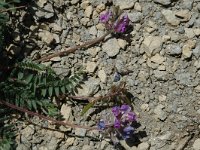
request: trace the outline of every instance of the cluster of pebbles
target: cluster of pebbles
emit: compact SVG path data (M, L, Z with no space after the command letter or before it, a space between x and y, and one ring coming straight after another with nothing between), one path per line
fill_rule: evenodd
M54 57L50 61L42 63L52 66L58 74L67 75L74 72L83 66L88 73L88 79L82 86L83 88L78 91L78 95L90 96L93 95L97 96L106 94L112 85L113 85L125 80L128 91L135 96L134 104L138 122L140 125L136 130L139 142L131 145L121 140L122 146L128 150L200 150L200 72L200 12L200 0L115 0L112 2L108 0L72 0L68 1L62 0L38 0L31 3L26 10L19 10L13 14L17 19L13 25L13 43L6 49L13 55L20 56L23 52L25 56L35 59L43 55L65 50L68 47L81 44L85 41L99 37L106 33L104 25L99 22L99 14L103 11L117 5L128 14L131 23L126 33L119 35L108 35L104 41L86 49L80 49L75 52L63 57ZM89 131L79 128L73 129L60 126L59 130L70 134L65 134L61 132L48 130L32 125L26 125L22 124L19 128L19 133L16 139L18 143L17 150L67 150L110 150L117 149L106 139L101 139L101 133L98 131ZM97 114L89 115L93 112L92 108L85 116L81 117L80 113L83 106L69 103L62 106L61 112L66 120L79 124L91 126L95 125L97 120L103 115L107 115L109 110L102 111L102 115ZM38 124L56 129L56 126L42 121L35 117L33 121ZM117 82L113 82L116 72L121 76ZM126 74L122 73L130 72Z

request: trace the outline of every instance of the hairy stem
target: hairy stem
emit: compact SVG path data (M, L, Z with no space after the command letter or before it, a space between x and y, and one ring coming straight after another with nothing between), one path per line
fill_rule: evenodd
M47 61L54 57L67 55L67 54L75 52L76 50L82 48L93 45L97 43L102 41L105 37L111 33L111 31L107 31L109 32L106 32L103 36L99 37L96 38L85 42L83 44L68 48L66 50L52 54L45 56L37 60L36 61L36 62Z
M96 127L91 127L79 125L74 124L67 121L64 122L62 121L55 120L54 118L42 115L38 113L30 111L24 108L19 107L10 103L6 102L2 100L0 100L0 104L6 105L7 106L13 109L17 110L21 112L27 113L27 114L32 116L36 116L44 120L50 121L56 124L70 127L75 128L83 128L87 130L100 130Z
M0 13L6 12L11 10L24 8L27 6L20 6L18 7L14 7L6 9L0 9Z

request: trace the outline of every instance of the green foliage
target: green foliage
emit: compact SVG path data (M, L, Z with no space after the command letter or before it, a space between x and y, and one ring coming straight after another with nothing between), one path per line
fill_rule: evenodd
M80 72L68 78L66 77L61 79L51 68L44 65L35 63L30 61L22 62L16 64L12 70L6 81L0 83L0 99L13 104L20 107L45 114L51 117L59 117L59 113L58 108L56 104L52 102L53 96L58 100L60 95L72 93L80 83L83 78L83 74L84 73ZM14 144L12 139L13 137L12 131L13 126L11 126L7 120L9 120L11 115L11 111L6 111L9 109L5 109L0 103L0 150L4 150L11 149L13 144Z
M0 115L1 113L0 118L0 150L8 150L13 149L15 144L13 139L14 139L15 134L14 133L14 126L7 123L7 125L6 122L8 122L11 118L11 110L2 106L0 106Z
M0 88L2 89L4 97L3 98L7 100L7 101L16 105L20 107L28 107L28 109L36 111L42 110L42 112L49 115L51 109L51 114L55 114L57 113L53 112L52 111L57 109L54 109L51 102L50 97L54 97L59 98L59 96L63 95L68 94L74 91L77 86L78 85L79 85L83 78L82 73L82 72L78 73L75 75L68 78L65 78L61 79L51 68L46 66L42 64L39 64L29 61L25 62L21 62L15 65L15 66L7 80L7 81L0 83Z

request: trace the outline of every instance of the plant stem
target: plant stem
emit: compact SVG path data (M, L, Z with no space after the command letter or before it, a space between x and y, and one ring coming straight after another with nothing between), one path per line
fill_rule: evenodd
M96 127L91 127L79 125L74 124L67 121L64 122L62 121L55 120L54 118L42 115L38 113L30 111L24 108L19 107L10 103L6 102L2 100L0 100L0 104L6 105L7 106L13 109L17 110L21 112L27 113L27 114L32 116L36 116L44 120L50 121L56 124L70 127L75 128L83 128L87 130L100 130Z
M27 6L20 6L18 7L14 7L6 9L2 9L1 8L0 13L6 12L11 10L24 8Z
M52 54L45 56L37 60L35 60L36 62L47 61L54 57L67 55L67 54L75 52L76 50L82 48L93 45L97 43L102 41L105 37L111 33L111 31L107 31L109 32L106 32L103 36L99 37L96 38L85 42L83 44L68 48L66 50Z

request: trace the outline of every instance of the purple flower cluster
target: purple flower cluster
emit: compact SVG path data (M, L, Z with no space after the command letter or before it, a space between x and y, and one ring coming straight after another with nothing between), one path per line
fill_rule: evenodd
M115 117L114 119L114 123L113 127L116 129L114 130L118 132L116 133L125 139L130 138L130 135L133 133L134 129L131 125L135 120L136 122L136 116L134 112L132 112L131 107L129 105L125 105L125 104L120 107L118 106L113 107L112 110L113 116ZM98 124L98 128L101 130L102 130L106 129L106 126L104 120L100 120Z
M129 19L127 14L126 14L118 19L114 22L111 21L113 17L112 12L110 11L106 11L106 12L101 14L100 17L100 22L104 23L108 29L110 29L114 30L114 31L119 33L123 33L125 32L127 27L129 23Z
M128 105L122 105L121 107L117 106L113 107L112 110L114 117L115 115L114 128L115 128L119 130L120 132L121 130L122 137L125 139L129 138L134 129L131 125L133 121L136 121L136 115L131 111L131 107Z

